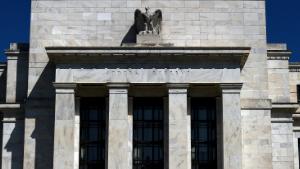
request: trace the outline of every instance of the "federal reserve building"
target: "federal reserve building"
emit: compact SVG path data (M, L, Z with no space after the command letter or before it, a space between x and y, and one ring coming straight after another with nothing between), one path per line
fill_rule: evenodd
M292 53L285 44L267 44L266 7L265 0L65 0L31 0L30 43L11 43L5 51L7 62L0 64L0 113L1 117L0 138L0 169L299 169L300 129L300 63L289 62Z

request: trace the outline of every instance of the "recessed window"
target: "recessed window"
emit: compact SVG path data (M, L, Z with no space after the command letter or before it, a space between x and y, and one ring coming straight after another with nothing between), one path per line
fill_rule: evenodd
M164 145L163 135L164 135L163 129L164 123L163 98L135 98L133 102L133 163L133 169L163 169L164 165L164 153L163 149Z
M105 149L106 127L106 116L105 103L105 99L88 98L84 98L81 100L80 111L80 169L105 169Z
M205 98L192 98L191 103L191 123L192 151L192 169L217 169L217 151L216 128L216 116L215 99Z

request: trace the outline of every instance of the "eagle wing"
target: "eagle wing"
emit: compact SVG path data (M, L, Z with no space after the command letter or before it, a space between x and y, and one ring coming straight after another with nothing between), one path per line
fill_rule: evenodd
M135 26L137 34L140 32L145 30L146 29L145 26L146 19L143 13L138 9L135 11Z
M162 18L162 11L160 10L156 10L152 16L151 18L153 26L153 30L154 28L156 32L159 33L160 33L161 24Z

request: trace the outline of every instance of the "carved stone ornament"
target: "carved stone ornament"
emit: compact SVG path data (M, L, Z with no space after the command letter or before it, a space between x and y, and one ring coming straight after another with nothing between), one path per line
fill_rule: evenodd
M142 35L148 34L152 34L159 35L161 30L162 13L161 10L157 10L153 13L151 13L150 8L145 8L146 12L141 12L141 10L137 9L135 12L135 25L137 34Z

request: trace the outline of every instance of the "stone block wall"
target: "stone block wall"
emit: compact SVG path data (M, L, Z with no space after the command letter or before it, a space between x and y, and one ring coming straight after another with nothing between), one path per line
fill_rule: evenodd
M161 9L163 13L163 18L161 38L163 43L174 43L175 46L245 46L252 47L251 53L243 71L243 82L245 82L242 93L242 98L268 98L268 92L266 62L266 36L265 13L265 1L244 1L238 0L230 1L224 0L214 1L194 1L176 0L171 2L167 0L155 1L157 0L123 0L117 1L73 0L69 1L61 0L38 0L32 2L31 29L31 39L29 89L29 95L35 91L36 95L47 97L48 93L37 87L33 88L44 71L44 67L48 64L48 58L43 47L50 46L120 46L121 43L131 43L135 41L135 34L132 27L134 22L134 12L137 8L142 9L147 6L154 10Z
M272 152L273 169L294 169L294 153L293 128L293 124L291 114L290 112L273 112L272 110L272 148L273 154Z

